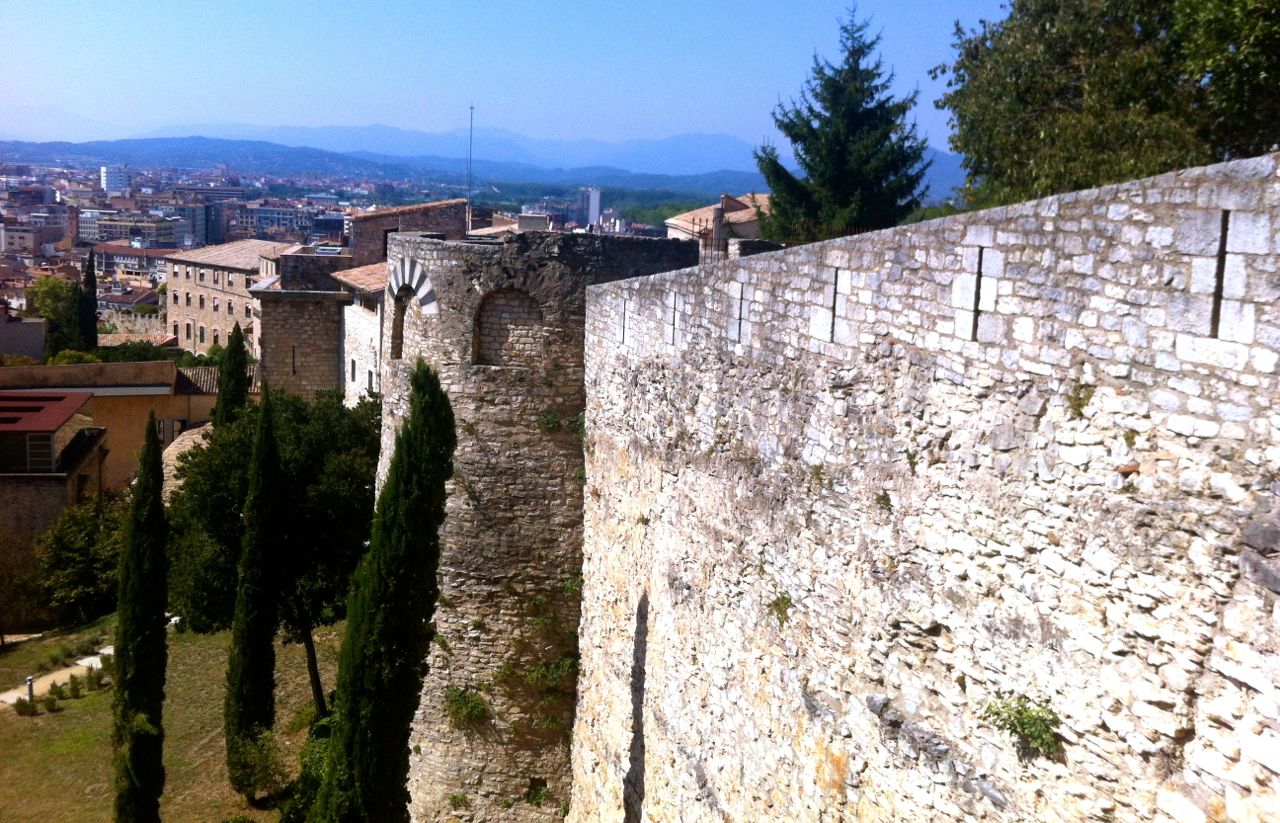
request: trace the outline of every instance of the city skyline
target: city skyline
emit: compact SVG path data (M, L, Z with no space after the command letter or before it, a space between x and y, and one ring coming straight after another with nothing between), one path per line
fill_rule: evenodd
M564 2L496 9L444 3L389 2L372 15L366 8L336 3L254 4L241 0L205 7L180 3L157 7L124 0L47 4L15 0L0 6L0 23L12 30L51 32L48 38L13 38L0 57L0 139L119 139L198 124L241 123L263 126L360 126L378 124L431 133L467 128L468 108L475 105L477 128L504 129L539 139L623 141L694 133L727 134L755 144L780 140L769 115L777 105L799 94L815 57L839 61L838 25L849 16L844 2L808 2L786 6L752 0L724 9L663 3L591 13ZM932 147L947 150L946 114L933 107L946 82L929 78L928 68L951 60L954 22L970 27L1005 14L996 0L964 0L939 13L925 0L892 5L886 0L859 3L856 15L882 36L878 55L895 74L892 94L920 93L913 117Z

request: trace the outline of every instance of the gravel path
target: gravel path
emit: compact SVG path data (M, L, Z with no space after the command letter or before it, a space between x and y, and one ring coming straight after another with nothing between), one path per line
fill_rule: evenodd
M101 649L98 654L78 659L75 665L36 677L33 685L36 698L39 698L48 692L50 687L55 683L66 685L69 681L71 674L83 679L87 672L91 669L101 668L101 654L113 654L113 647L108 646ZM26 698L28 693L27 686L23 685L0 693L0 703L11 705L21 698Z

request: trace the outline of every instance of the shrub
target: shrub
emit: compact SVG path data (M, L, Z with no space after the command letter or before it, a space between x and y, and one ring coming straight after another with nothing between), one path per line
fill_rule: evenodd
M326 722L321 729L318 724L313 731L321 732L323 736L315 735L309 738L302 748L299 755L300 771L294 785L292 794L282 811L279 823L305 823L323 782L325 769L328 761L329 728Z
M114 656L110 654L104 654L100 656L101 665L101 669L106 676L110 677L114 676Z
M18 698L13 705L15 712L20 716L26 717L35 716L38 712L35 704L25 698Z
M1025 747L1048 756L1058 755L1062 749L1062 741L1055 730L1062 720L1046 702L1034 702L1024 695L1014 694L986 703L982 710L982 717L998 729L1016 736Z
M67 691L71 699L79 699L83 696L82 691L81 679L73 673L68 680Z
M227 741L227 746L231 750L227 760L236 770L237 785L246 796L269 797L277 794L286 784L287 778L274 737L270 732L264 732L254 737L244 737Z
M105 674L102 668L91 668L86 671L85 682L86 688L90 691L95 691L103 687L104 684Z
M549 409L542 412L538 417L536 422L539 430L548 433L561 430L563 424L561 416L558 412Z
M524 799L531 805L539 808L548 797L549 792L545 779L531 779L529 786L524 794Z
M577 660L571 655L564 655L553 661L539 664L528 671L524 676L525 683L531 688L541 690L556 688L561 686L566 678L570 676L577 670Z
M482 695L472 690L454 686L448 686L445 693L445 711L451 726L458 729L473 728L484 723L490 716L488 704Z
M1095 386L1079 383L1074 386L1068 397L1068 406L1071 419L1083 419L1085 410L1095 393Z
M768 611L775 616L780 625L785 624L789 616L789 612L793 605L793 601L789 594L784 593L777 597L767 605Z
M41 699L41 703L46 712L51 714L59 711L58 706L58 698L53 694L47 694Z
M55 682L50 684L47 694L57 700L67 700L66 691L62 685Z

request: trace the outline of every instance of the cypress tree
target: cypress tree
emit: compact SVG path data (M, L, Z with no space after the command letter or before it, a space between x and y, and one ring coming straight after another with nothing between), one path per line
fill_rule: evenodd
M244 336L240 324L236 322L229 336L219 372L217 401L213 413L213 420L215 427L232 422L247 401L249 392L248 361Z
M271 557L280 540L279 517L275 499L281 475L270 393L264 383L250 467L248 493L243 512L244 532L238 567L238 579L225 696L224 723L228 772L231 786L251 800L259 791L260 739L273 728L275 713L274 690L274 637L278 626L276 576Z
M115 692L113 701L115 809L116 823L159 823L159 801L164 785L162 710L167 659L165 609L167 597L167 524L161 494L162 481L161 448L154 413L149 416L119 568L117 627L115 641Z
M444 519L445 483L452 473L452 456L456 442L453 412L436 373L419 362L411 377L410 412L396 439L395 449L374 516L370 547L354 576L348 603L348 624L341 650L328 768L311 820L315 823L352 823L375 820L390 823L408 820L408 736L426 669L425 659L433 634L431 624L438 595L439 529Z
M97 288L94 256L92 251L89 256L75 304L76 350L90 351L98 347L97 320Z

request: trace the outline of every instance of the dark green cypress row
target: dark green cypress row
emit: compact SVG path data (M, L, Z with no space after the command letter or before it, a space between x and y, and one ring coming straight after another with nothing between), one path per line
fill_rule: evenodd
M115 641L115 692L113 701L114 741L115 822L120 823L159 823L159 801L166 781L162 755L164 734L162 720L167 653L166 639L167 563L165 550L168 530L161 494L162 481L161 448L154 413L149 416L133 497L132 508L119 564L117 627Z
M274 686L274 638L278 624L276 576L271 558L280 538L279 515L274 499L281 477L270 394L264 382L249 476L249 487L243 512L244 534L238 568L238 581L227 675L224 722L229 782L237 791L252 799L258 792L255 750L263 733L272 731L275 715Z
M219 371L217 402L212 414L215 427L232 422L247 401L249 390L248 361L243 331L237 321L230 334Z
M98 347L97 320L97 291L94 253L90 252L80 288L76 296L75 313L76 339L74 348L81 351L90 351Z
M411 378L410 412L396 439L395 449L375 512L369 551L354 575L348 603L348 624L341 651L328 766L320 795L309 819L318 823L396 822L408 820L408 737L426 667L425 659L432 637L431 623L438 595L439 529L444 519L445 483L452 473L452 456L456 442L453 412L436 373L419 362Z

